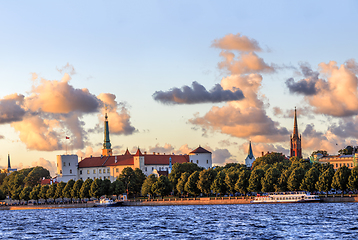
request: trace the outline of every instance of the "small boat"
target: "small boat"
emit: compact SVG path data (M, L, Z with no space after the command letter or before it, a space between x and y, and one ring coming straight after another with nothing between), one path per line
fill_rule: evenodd
M250 202L253 203L300 203L319 202L321 198L317 195L312 195L308 192L300 191L296 192L279 192L269 193L266 195L261 196L257 196Z
M101 201L100 202L95 204L96 207L112 207L121 206L123 202L124 201L113 201L112 199L104 198L99 200Z

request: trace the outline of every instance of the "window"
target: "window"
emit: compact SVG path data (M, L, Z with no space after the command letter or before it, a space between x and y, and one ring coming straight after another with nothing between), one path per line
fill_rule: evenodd
M62 174L62 170L60 170L60 174Z
M103 173L107 172L106 171L106 169L103 169Z
M199 163L198 159L197 161L197 165Z
M191 160L191 163L193 163L193 160Z
M147 171L147 167L145 167L145 171Z
M340 168L342 166L341 162L340 164Z
M353 167L353 163L351 163L351 167Z
M66 166L65 162L63 162L63 166Z
M90 174L90 170L87 170L87 174Z
M108 167L107 172L108 173L110 173L110 169Z
M116 170L117 174L119 171L119 169L117 167Z
M93 171L93 174L97 173L96 172L95 168Z
M208 160L206 161L207 163L208 165Z
M72 169L70 169L70 174L72 174Z
M70 167L70 162L69 165Z
M82 175L82 170L80 170L80 175Z
M154 169L154 167L152 167L152 172Z
M99 169L99 174L101 174L101 169Z
M336 163L336 169L338 167L338 163Z

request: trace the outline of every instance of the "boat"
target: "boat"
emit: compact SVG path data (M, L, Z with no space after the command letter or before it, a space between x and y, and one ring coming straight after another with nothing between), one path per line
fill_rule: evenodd
M112 199L104 198L102 200L101 198L99 203L95 203L95 205L93 206L100 207L112 207L121 206L123 203L123 201L113 201Z
M298 191L296 192L277 192L269 193L266 195L259 195L254 198L255 199L250 202L253 203L303 203L316 202L320 202L320 197L317 195L312 195L308 192L302 191Z

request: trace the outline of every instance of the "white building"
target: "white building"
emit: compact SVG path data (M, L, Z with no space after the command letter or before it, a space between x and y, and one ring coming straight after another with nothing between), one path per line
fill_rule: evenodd
M249 143L249 147L248 154L245 160L245 165L249 168L251 168L254 161L255 161L255 157L254 157L251 145L251 140Z
M198 148L188 154L181 155L171 154L167 155L153 152L152 154L142 153L139 148L135 154L131 154L128 150L122 155L113 156L111 146L109 139L109 134L107 114L105 120L104 142L101 157L89 157L84 159L79 162L77 155L61 155L57 156L57 182L61 181L66 182L71 179L76 180L80 179L85 180L89 178L92 179L108 179L112 182L116 180L124 168L130 167L134 169L139 168L147 176L153 173L170 173L172 165L176 163L186 163L191 162L207 169L212 167L212 153L199 146Z

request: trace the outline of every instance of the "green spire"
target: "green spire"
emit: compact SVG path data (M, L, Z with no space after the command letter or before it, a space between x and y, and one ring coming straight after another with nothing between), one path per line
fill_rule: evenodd
M108 117L106 112L105 114L104 131L104 138L103 149L111 149L111 145L109 137L109 132L108 121Z
M254 157L253 154L252 147L251 146L251 142L250 140L249 145L248 157L251 159Z

